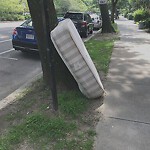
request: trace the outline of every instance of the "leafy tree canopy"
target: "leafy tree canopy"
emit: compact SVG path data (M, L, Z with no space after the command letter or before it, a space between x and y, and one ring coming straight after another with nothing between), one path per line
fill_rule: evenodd
M0 0L0 13L17 13L15 14L19 13L23 13L24 8L22 7L24 7L20 2L19 0Z
M57 12L59 13L63 13L67 11L82 11L80 12L89 11L97 11L99 10L97 0L60 0L62 1L58 0L54 0Z

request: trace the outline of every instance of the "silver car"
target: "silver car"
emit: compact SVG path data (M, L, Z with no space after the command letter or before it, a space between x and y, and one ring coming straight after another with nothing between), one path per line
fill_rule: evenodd
M102 19L99 15L95 14L90 14L90 15L92 19L92 21L94 25L94 29L100 29L102 26Z

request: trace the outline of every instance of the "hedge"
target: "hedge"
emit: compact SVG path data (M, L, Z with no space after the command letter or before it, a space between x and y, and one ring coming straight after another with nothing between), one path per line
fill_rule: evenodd
M0 21L16 21L23 20L26 18L22 15L20 14L16 14L2 13L4 14L0 14Z
M149 18L150 16L149 12L143 9L140 9L136 10L133 14L135 23L136 22L137 22L145 20Z

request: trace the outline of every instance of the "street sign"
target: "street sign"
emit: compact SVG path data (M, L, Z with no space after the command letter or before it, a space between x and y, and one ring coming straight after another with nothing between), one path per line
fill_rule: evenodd
M99 4L107 4L107 0L99 0Z

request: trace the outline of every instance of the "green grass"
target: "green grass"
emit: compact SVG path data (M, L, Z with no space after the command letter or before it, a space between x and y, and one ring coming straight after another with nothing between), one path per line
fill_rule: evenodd
M81 94L80 92L74 91L70 91L68 92L64 92L59 95L59 107L61 111L65 114L70 116L74 118L81 114L82 113L86 110L88 104L88 100L82 95Z
M107 74L109 67L110 60L112 52L113 46L114 46L114 42L113 40L109 40L101 41L92 39L92 40L89 41L85 43L87 49L91 57L94 62L94 65L95 63L97 69L105 73L105 75Z
M119 31L117 23L112 23L112 25L114 29L116 32L117 33L119 33Z
M12 148L12 145L15 145L28 138L29 142L38 142L38 146L41 138L44 138L47 142L51 141L56 140L56 141L67 136L67 134L72 132L77 129L76 125L75 124L70 122L66 122L63 118L51 118L44 116L46 115L38 114L34 114L32 115L27 117L22 124L15 126L10 129L7 134L0 139L0 150L7 150Z
M21 144L26 140L27 145L31 145L34 149L39 150L43 149L60 150L64 149L67 150L73 149L74 150L91 150L94 142L93 138L94 134L90 137L88 130L87 132L82 132L78 124L78 121L82 119L80 117L88 108L88 100L78 91L64 91L59 93L59 108L60 112L55 115L49 115L48 111L51 111L46 107L50 107L49 102L49 90L47 90L41 81L37 81L32 87L26 95L19 100L19 104L17 104L17 111L11 112L5 116L5 120L11 123L21 121L13 126L10 126L5 134L2 135L0 139L0 150L15 150ZM31 113L23 115L30 110L36 103L36 110ZM83 136L80 135L81 131ZM44 101L46 98L46 104ZM32 99L31 97L32 94Z

